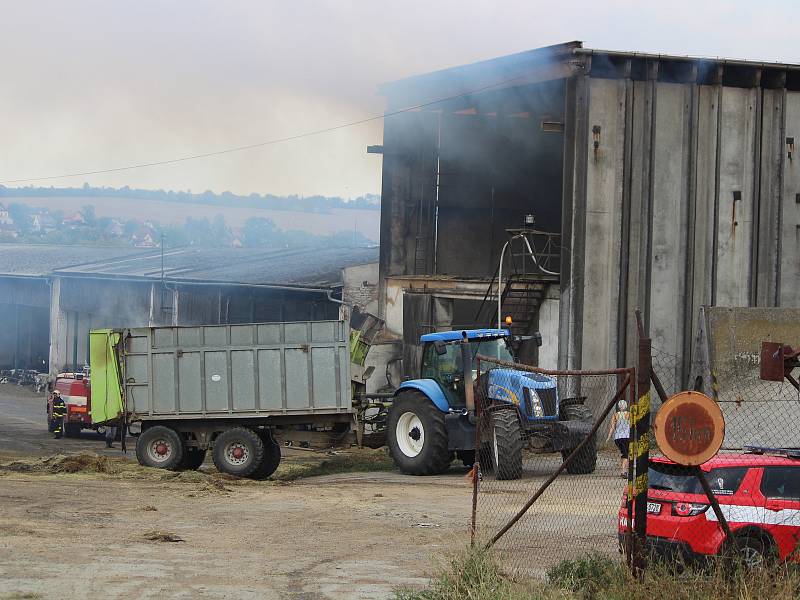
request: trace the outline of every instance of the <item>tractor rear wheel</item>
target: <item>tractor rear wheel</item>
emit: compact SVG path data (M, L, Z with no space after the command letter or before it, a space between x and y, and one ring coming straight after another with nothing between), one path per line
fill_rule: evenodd
M499 480L512 480L519 479L522 474L522 454L523 446L521 425L516 410L505 409L492 412L491 456L494 466L495 477Z
M593 434L575 458L567 467L567 473L572 474L589 474L595 472L597 457L597 453L596 436ZM582 404L574 403L562 405L560 419L566 421L578 421L588 423L593 423L594 417L590 409ZM561 454L564 461L571 454L574 448L562 450Z
M431 475L443 472L449 467L451 455L448 449L448 438L443 414L426 395L416 390L408 390L400 393L395 400L389 413L387 428L387 442L394 461L401 472L413 475Z

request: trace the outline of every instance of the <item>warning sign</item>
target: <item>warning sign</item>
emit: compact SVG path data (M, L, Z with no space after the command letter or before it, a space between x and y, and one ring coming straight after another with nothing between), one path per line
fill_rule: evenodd
M711 398L699 392L687 391L674 395L663 404L656 415L653 427L657 444L665 456L674 462L682 465L693 466L703 464L717 454L723 442L725 431L724 418L718 404Z

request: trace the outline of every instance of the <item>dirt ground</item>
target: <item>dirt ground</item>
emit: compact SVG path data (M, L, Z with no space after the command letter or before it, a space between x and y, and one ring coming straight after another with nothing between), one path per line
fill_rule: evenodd
M199 472L176 474L136 466L131 450L126 457L116 448L108 451L97 436L86 431L80 439L52 440L40 416L42 399L27 393L0 389L0 598L290 598L308 600L335 598L387 599L398 586L423 587L438 566L468 545L472 486L464 468L454 468L443 476L420 478L404 476L392 470L384 451L357 450L331 455L289 449L277 474L282 480L257 482L222 477L208 461ZM491 491L508 498L504 511L520 505L538 476L535 472L517 485L525 488ZM608 497L618 497L619 479L594 475L592 485L608 489ZM564 536L548 534L545 554L564 544ZM597 511L577 504L568 510L592 520ZM585 521L568 518L563 521L568 530L585 526ZM314 474L355 468L372 472L350 472L308 477ZM546 502L555 510L565 510L557 496Z
M159 470L143 475L134 464L131 450L126 459L117 448L107 452L101 439L87 431L78 439L55 440L46 432L43 412L44 400L20 388L1 386L0 391L0 465L20 461L32 462L58 453L107 456L124 467L121 473L58 473L0 470L0 598L294 598L307 600L329 598L388 598L397 586L424 586L439 557L448 557L468 542L471 485L460 468L444 476L419 479L388 471L334 474L288 481L249 482L219 479L209 460L200 473L175 478ZM316 467L331 456L289 449L280 471L285 474L298 467ZM166 533L183 541L161 541ZM386 468L380 456L376 467Z

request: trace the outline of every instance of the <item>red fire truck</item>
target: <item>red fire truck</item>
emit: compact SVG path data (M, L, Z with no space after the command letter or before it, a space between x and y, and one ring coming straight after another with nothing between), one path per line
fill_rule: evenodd
M92 423L90 414L91 396L89 373L87 370L79 373L69 372L61 373L57 375L53 388L59 391L66 405L67 413L64 419L64 436L69 437L75 437L79 435L82 429L97 429ZM51 432L53 428L51 417L52 413L52 399L49 397L47 407L48 427Z

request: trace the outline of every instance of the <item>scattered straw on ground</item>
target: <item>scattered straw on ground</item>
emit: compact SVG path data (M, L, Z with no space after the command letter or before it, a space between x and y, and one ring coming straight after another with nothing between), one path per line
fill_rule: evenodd
M231 491L228 486L253 485L270 482L256 482L221 473L214 469L171 471L141 466L126 458L105 456L87 452L72 454L57 454L41 458L19 459L0 462L0 476L14 473L32 475L91 475L106 478L194 484L196 493L225 493ZM277 483L288 483L299 479L317 476L355 472L385 471L392 470L394 466L386 449L353 449L334 452L318 452L296 453L285 457L270 480Z
M171 532L160 530L150 530L152 531L145 532L142 537L149 541L179 543L186 541L176 534Z
M341 473L360 472L387 471L395 468L386 448L376 450L363 448L323 454L313 453L307 458L292 461L284 460L270 479L280 482L289 482L304 478Z

